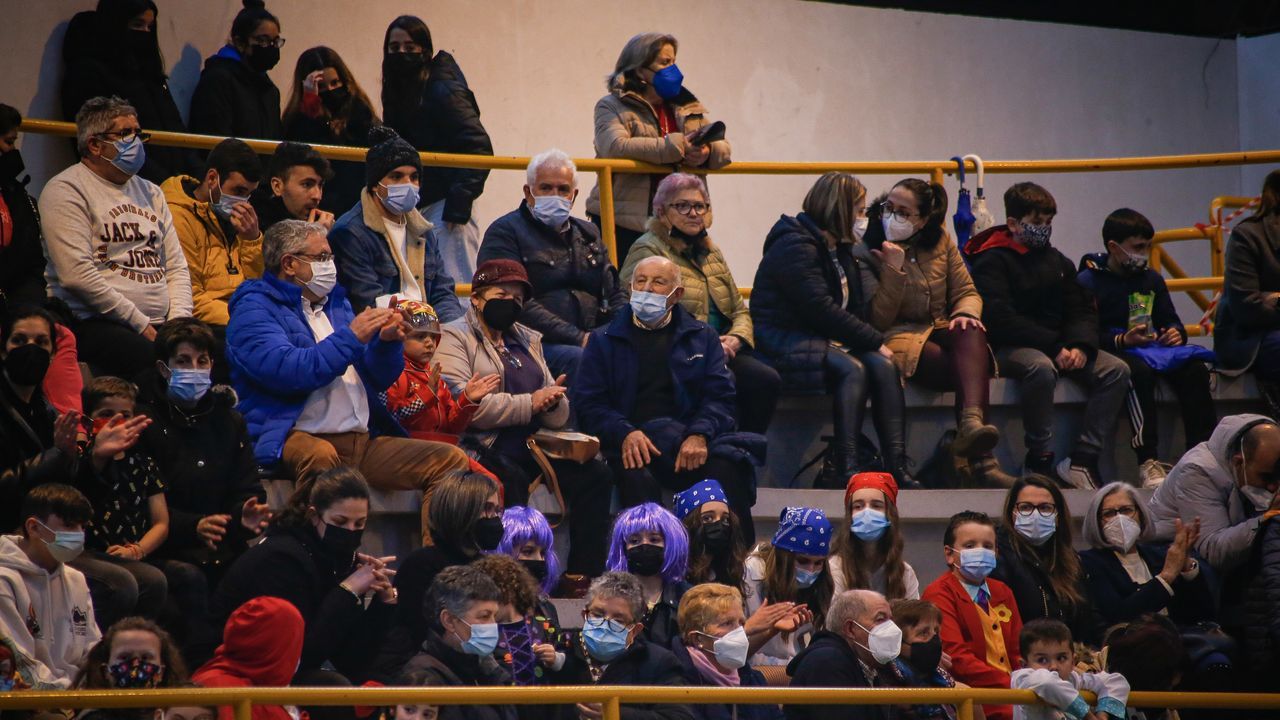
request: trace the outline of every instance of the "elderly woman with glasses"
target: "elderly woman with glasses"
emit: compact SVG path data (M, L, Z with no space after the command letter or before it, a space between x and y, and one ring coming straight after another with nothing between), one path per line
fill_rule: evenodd
M698 176L685 173L675 173L666 177L658 184L653 201L653 216L647 220L647 232L637 240L626 257L620 275L628 289L636 266L645 258L659 256L672 261L680 269L684 291L680 305L699 321L709 324L719 335L729 368L735 379L738 427L745 432L765 433L776 406L781 380L777 371L753 356L754 333L749 310L739 291L724 255L707 233L713 219L706 182Z
M1083 520L1083 538L1090 548L1078 553L1087 580L1089 593L1106 626L1131 621L1146 613L1164 613L1181 626L1214 618L1215 610L1210 584L1191 550L1200 534L1199 521L1185 527L1179 520L1172 544L1150 542L1152 524L1143 503L1127 483L1113 482L1095 492Z

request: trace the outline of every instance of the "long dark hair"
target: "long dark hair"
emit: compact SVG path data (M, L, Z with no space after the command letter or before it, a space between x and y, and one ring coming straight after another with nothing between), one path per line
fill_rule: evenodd
M704 547L700 530L702 526L701 513L695 511L688 514L683 521L689 540L689 565L686 575L687 581L693 585L709 582L717 582L737 588L742 588L743 569L747 551L741 530L741 523L736 514L730 511L727 516L729 522L731 547L722 564L715 563L712 554Z
M92 647L82 663L72 684L73 688L106 689L113 687L106 677L105 669L110 661L112 644L119 633L130 631L142 631L151 633L157 637L161 646L160 661L164 668L158 687L174 687L188 683L188 671L177 645L169 633L152 621L141 617L125 617L110 626L99 642Z
M886 515L891 525L878 540L872 543L862 541L849 531L852 522L851 495L845 502L845 530L836 532L832 547L832 555L840 557L842 564L841 570L846 589L871 589L871 574L881 567L885 567L885 596L890 601L904 599L906 595L904 578L905 564L902 558L904 546L899 525L899 515L895 504L886 498Z
M1048 572L1051 586L1061 603L1066 606L1074 606L1083 602L1084 598L1080 590L1083 579L1083 572L1073 544L1072 519L1064 496L1057 484L1042 475L1030 474L1016 480L1007 493L1002 520L1008 530L1007 534L1014 552L1026 561L1040 562ZM1056 529L1053 538L1046 545L1048 552L1038 549L1030 543L1014 528L1012 519L1019 492L1028 487L1040 488L1049 491L1057 508Z
M796 554L788 550L775 547L770 542L760 543L754 552L764 561L765 568L764 589L764 598L773 603L788 601L807 604L813 612L815 627L820 629L824 626L826 613L829 608L834 590L829 564L824 565L823 571L813 585L808 588L798 588L795 583L795 562Z
M166 76L163 59L158 42L158 8L153 0L99 0L96 7L96 14L100 22L99 31L110 37L120 38L122 33L128 31L128 22L150 9L156 16L156 26L149 31L145 51L138 55L131 53L121 53L118 45L107 43L104 47L105 52L110 54L113 62L118 62L123 58L126 63L137 62L136 70L149 80L162 79Z
M1264 180L1260 195L1260 201L1257 209L1252 217L1261 219L1269 215L1280 215L1280 169L1269 172Z
M308 509L314 507L319 514L343 499L361 499L367 502L370 496L368 484L359 471L351 467L341 466L321 473L306 481L300 483L289 500L286 508L273 519L273 525L285 528L304 527L308 522Z
M353 108L359 105L364 107L376 123L377 117L369 98L338 53L327 46L317 46L304 51L299 57L295 68L291 93L283 115L283 121L286 126L301 113L304 92L303 84L307 76L313 72L327 68L333 68L350 94L350 98L337 116L332 116L327 108L321 106L322 117L333 121L332 130L336 136L342 136L351 117Z
M407 116L420 104L422 92L430 72L430 62L435 53L430 30L426 23L418 17L410 15L402 15L392 20L384 35L383 48L383 71L381 97L385 122L393 127L399 127L407 120ZM387 50L391 32L397 29L404 30L416 44L423 48L424 62L422 68L417 77L403 78L388 72L388 57Z
M919 232L916 246L923 249L933 248L943 238L948 204L948 199L945 189L941 184L928 182L915 178L907 178L896 183L893 187L902 187L913 193L917 203L917 211L925 220L925 224Z

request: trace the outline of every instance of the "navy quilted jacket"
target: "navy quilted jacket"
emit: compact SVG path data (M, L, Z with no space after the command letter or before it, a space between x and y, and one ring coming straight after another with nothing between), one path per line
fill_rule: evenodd
M1247 664L1262 676L1275 677L1261 670L1268 669L1272 671L1280 670L1280 523L1274 515L1262 524L1253 547L1252 561L1248 575L1249 583L1244 605L1245 627L1247 632L1243 633Z

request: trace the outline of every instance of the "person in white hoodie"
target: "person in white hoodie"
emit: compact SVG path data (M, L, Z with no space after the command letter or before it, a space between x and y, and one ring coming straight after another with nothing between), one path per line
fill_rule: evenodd
M101 638L84 574L64 564L79 555L84 545L84 524L92 518L91 504L79 490L64 484L51 483L35 487L23 500L21 534L0 536L0 636L9 638L14 651L17 679L31 689L67 689L90 650Z
M1061 621L1042 618L1027 623L1021 630L1019 640L1023 667L1011 673L1010 689L1031 689L1045 704L1014 706L1014 720L1122 720L1128 716L1127 705L1130 689L1128 681L1119 673L1097 672L1082 673L1076 669L1071 630ZM1096 694L1097 702L1093 707L1079 694L1082 689Z

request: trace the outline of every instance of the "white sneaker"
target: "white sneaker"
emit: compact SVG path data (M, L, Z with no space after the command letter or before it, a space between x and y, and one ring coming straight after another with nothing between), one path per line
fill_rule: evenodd
M1056 465L1055 470L1061 482L1072 488L1086 490L1095 490L1099 486L1088 467L1072 464L1070 457L1065 457Z
M1169 466L1155 459L1151 459L1142 463L1139 469L1139 474L1142 481L1142 487L1148 489L1153 489L1159 487L1165 480L1168 474Z

